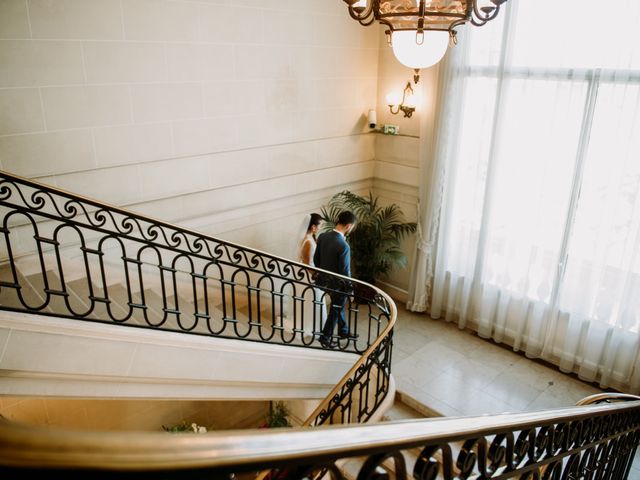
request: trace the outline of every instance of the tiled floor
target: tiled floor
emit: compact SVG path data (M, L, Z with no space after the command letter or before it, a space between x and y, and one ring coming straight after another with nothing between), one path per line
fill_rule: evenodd
M409 312L398 302L398 319L394 335L393 361L392 370L398 392L407 396L433 411L445 416L462 416L509 412L521 412L573 406L579 400L591 394L602 392L598 387L562 373L557 369L537 362L467 331L462 331L454 324L432 319L426 315ZM628 480L640 480L640 460L637 455Z
M473 415L491 413L514 412L573 406L578 400L603 390L556 370L466 331L461 331L455 324L431 319L428 315L411 313L398 304L399 313L394 336L393 364L392 370L398 390L410 396L445 416Z

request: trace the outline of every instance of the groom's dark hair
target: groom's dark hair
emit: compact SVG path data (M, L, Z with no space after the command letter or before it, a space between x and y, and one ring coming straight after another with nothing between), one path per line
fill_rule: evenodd
M344 211L339 214L337 223L342 225L353 224L356 222L356 216L350 211Z

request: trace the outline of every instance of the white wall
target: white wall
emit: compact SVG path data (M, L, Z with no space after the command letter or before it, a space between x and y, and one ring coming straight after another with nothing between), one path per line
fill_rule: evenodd
M423 103L410 119L388 113L385 96L391 91L401 91L414 72L396 61L379 26L363 27L349 17L345 3L336 0L4 0L0 1L0 169L266 251L291 256L291 235L304 214L318 210L332 194L345 188L365 195L371 188L383 203L398 202L409 220L415 220L420 175L419 158L422 110L432 108L436 69L423 70L415 92L423 96ZM371 134L364 117L369 108L377 108L378 124L399 124L401 137ZM409 268L393 273L386 281L398 288L388 291L399 299L408 286ZM404 243L411 262L414 238Z
M373 135L366 135L365 112L376 105L379 29L363 27L349 17L344 2L324 0L1 0L0 5L0 169L160 218L196 227L207 232L265 250L288 254L283 240L305 213L318 209L331 194L344 188L365 192L371 186L375 168Z

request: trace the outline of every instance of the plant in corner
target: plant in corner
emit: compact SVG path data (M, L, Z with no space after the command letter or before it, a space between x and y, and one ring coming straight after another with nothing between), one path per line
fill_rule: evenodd
M276 402L275 405L270 405L270 410L265 422L260 428L270 428L291 427L288 417L290 412L286 406L283 402Z
M352 211L357 217L355 226L348 238L351 249L351 259L352 273L355 278L371 284L375 284L376 279L383 275L389 274L392 270L405 267L407 263L407 257L401 248L401 242L404 237L416 231L416 222L406 222L401 207L394 203L384 206L379 205L378 198L373 196L370 191L367 197L360 196L347 190L335 194L326 206L321 208L321 214L325 222L325 230L333 229L341 211L348 210Z
M274 403L270 401L269 412L264 423L258 428L273 428L292 427L288 417L289 417L290 412L286 405L282 402L279 401ZM263 477L263 480L273 480L277 479L282 480L287 478L291 475L287 466L283 468L278 468L270 469L267 474Z

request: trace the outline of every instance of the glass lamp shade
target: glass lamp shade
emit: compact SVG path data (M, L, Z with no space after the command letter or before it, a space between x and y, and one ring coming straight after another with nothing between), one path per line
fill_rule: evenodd
M401 96L399 93L395 92L391 92L386 95L387 104L390 105L397 105L401 103Z
M440 61L446 52L449 42L449 33L446 31L425 31L423 40L421 44L416 43L416 30L393 31L392 38L392 46L394 54L400 63L412 69L420 69L432 66Z

